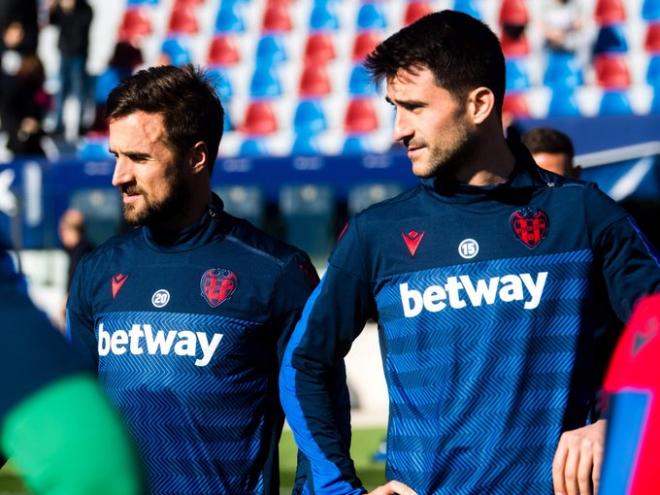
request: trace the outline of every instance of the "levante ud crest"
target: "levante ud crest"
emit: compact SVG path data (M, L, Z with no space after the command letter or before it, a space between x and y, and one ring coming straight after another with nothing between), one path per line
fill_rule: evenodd
M523 208L514 212L511 216L510 220L511 226L516 237L526 246L531 249L536 247L546 235L549 227L549 222L546 213L539 209L533 208Z
M208 269L203 275L201 279L201 292L202 296L211 307L215 308L231 298L235 291L238 283L238 279L235 273L225 268Z

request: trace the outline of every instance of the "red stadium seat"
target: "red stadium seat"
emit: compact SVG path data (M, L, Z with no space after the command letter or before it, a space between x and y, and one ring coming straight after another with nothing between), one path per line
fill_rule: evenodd
M515 93L509 93L505 95L503 106L503 117L508 115L517 118L522 118L529 117L530 113L524 91Z
M241 57L237 45L236 41L232 35L219 35L213 39L209 47L209 52L207 61L209 65L232 65L240 62Z
M597 0L595 11L595 20L598 25L606 25L625 22L626 18L626 13L623 0Z
M175 0L175 8L179 5L184 5L199 6L204 4L206 0Z
M520 57L529 55L530 51L530 45L527 37L524 32L516 38L509 37L506 32L502 32L500 40L503 52L506 57Z
M594 66L598 83L601 87L609 89L624 89L629 87L631 83L631 77L626 58L622 56L612 55L601 55L595 58Z
M429 3L416 1L414 2L408 3L406 9L404 17L404 25L408 25L413 23L422 17L433 12L433 9Z
M324 64L336 58L336 53L332 38L329 34L321 32L313 33L307 38L305 49L305 63Z
M644 45L645 49L648 53L655 54L660 53L660 23L648 24L648 28L646 33Z
M360 33L355 37L352 54L352 60L355 62L362 62L366 57L381 41L382 37L379 33L371 31L365 31Z
M292 20L289 14L287 5L277 4L271 4L267 6L263 19L262 28L262 32L290 32L293 28Z
M278 124L272 107L270 103L266 101L255 101L250 103L246 111L245 119L243 125L239 128L243 133L254 136L262 136L274 133L278 130Z
M371 100L367 99L355 99L350 102L347 108L344 123L344 129L346 133L351 134L369 133L378 129L379 125L377 114Z
M499 24L501 25L505 24L516 25L526 25L529 20L528 10L524 0L502 0L499 15Z
M143 36L147 36L153 32L152 25L146 8L142 7L127 9L124 14L119 30L118 37L120 41L133 41Z
M195 34L199 32L199 27L195 13L194 5L178 4L174 8L171 15L168 30L169 34Z
M310 64L305 66L300 79L299 90L300 97L316 97L325 96L331 93L332 90L329 76L324 65L314 64Z

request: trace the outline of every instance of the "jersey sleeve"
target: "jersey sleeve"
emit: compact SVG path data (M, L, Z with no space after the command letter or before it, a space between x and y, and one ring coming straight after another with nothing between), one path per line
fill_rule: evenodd
M90 291L86 286L86 275L88 268L87 258L83 258L77 267L72 281L66 308L66 336L72 346L90 368L98 369L98 353L96 339L94 332L94 323L92 307L89 298Z
M660 260L657 252L627 212L593 185L586 185L587 204L587 222L590 228L591 240L597 263L601 271L611 304L618 318L624 322L628 320L636 303L643 297L660 291Z
M369 317L374 315L374 303L363 258L357 218L350 224L331 257L325 275L310 297L285 352L280 377L280 387L282 403L299 447L309 461L310 477L313 484L312 492L319 495L332 493L357 494L365 493L349 455L350 439L350 412L343 361L353 341L360 333Z

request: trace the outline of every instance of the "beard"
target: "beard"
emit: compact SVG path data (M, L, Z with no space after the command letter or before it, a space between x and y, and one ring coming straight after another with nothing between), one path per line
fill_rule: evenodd
M441 152L432 156L433 165L431 175L440 178L456 178L461 168L465 167L465 163L470 163L471 157L475 154L478 147L478 139L477 135L474 131L470 131L464 124L457 127L457 131L452 140L452 145Z

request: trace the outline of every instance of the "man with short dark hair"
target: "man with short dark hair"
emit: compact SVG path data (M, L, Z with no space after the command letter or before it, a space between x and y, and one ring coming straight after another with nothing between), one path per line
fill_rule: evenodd
M309 461L313 494L359 494L365 491L356 473L338 420L345 411L338 408L328 383L328 370L340 363L369 317L377 320L390 401L387 447L387 479L392 480L373 494L532 494L554 492L573 494L597 490L604 426L594 407L603 372L602 355L606 355L621 328L604 309L610 300L619 319L626 320L638 298L660 290L660 269L644 239L624 212L593 185L565 179L538 168L522 144L504 140L501 119L505 82L504 58L497 38L486 25L462 13L445 11L428 15L386 39L365 61L375 78L387 82L387 99L395 108L394 138L407 148L413 172L423 183L399 196L369 208L351 220L331 256L326 273L309 300L285 352L280 379L282 401L299 447Z
M112 182L122 193L124 218L138 229L108 241L86 258L76 272L68 307L68 331L76 347L94 363L110 399L119 407L145 458L152 494L278 494L279 488L277 449L283 421L277 390L277 377L282 350L309 294L318 280L307 255L270 237L248 223L224 212L221 199L211 193L211 173L222 133L223 113L220 101L202 73L189 66L182 69L166 66L141 71L122 82L108 97L109 145L117 160Z
M580 172L580 167L574 164L574 148L571 139L565 134L557 130L550 128L535 128L526 132L522 137L522 141L531 153L535 161L541 168L562 176L577 179Z

